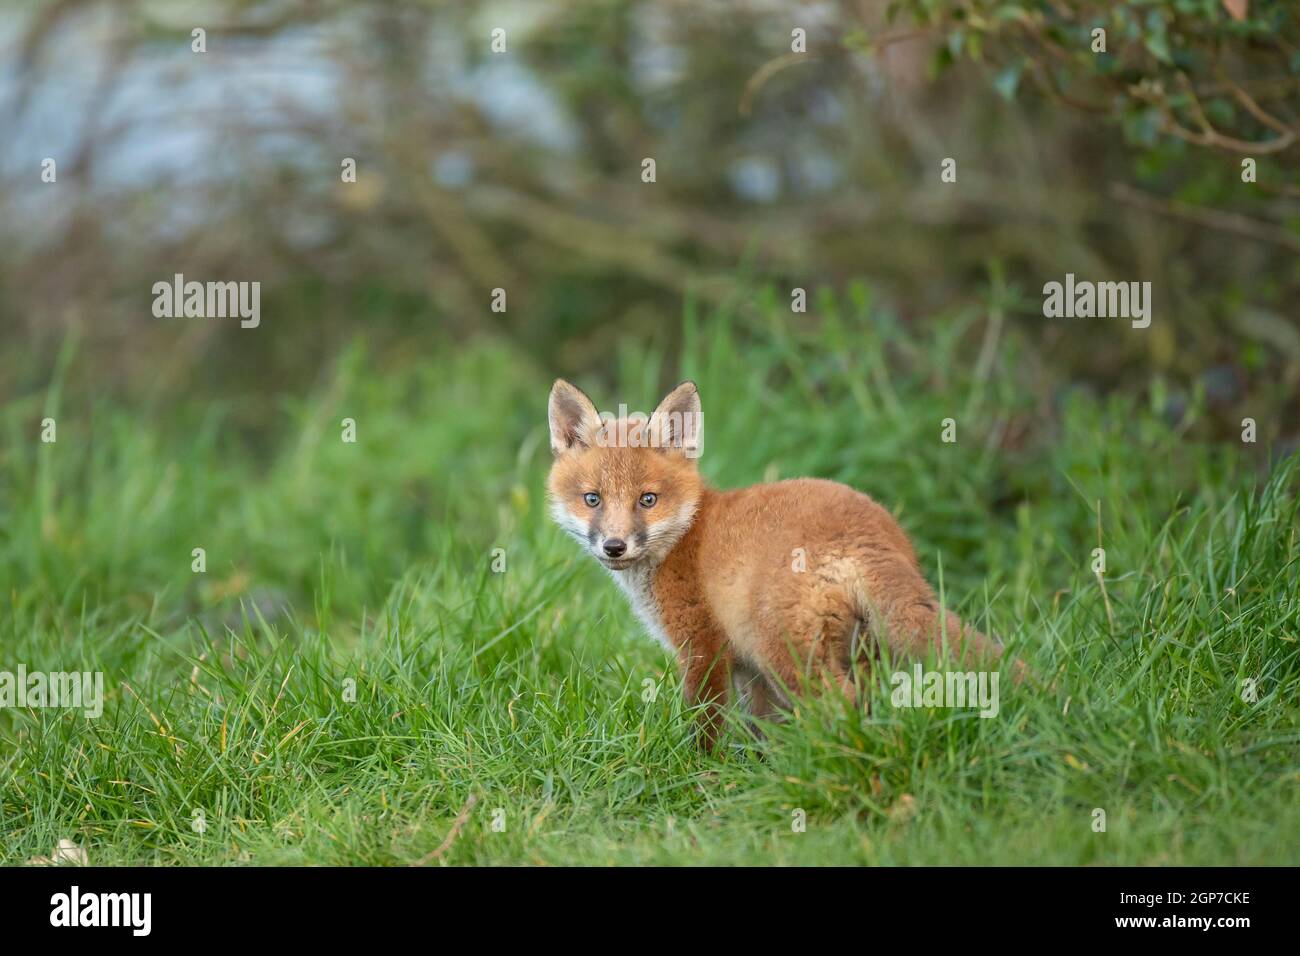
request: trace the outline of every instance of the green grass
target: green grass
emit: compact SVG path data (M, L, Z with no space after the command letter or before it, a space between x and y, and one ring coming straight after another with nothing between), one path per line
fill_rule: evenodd
M108 694L102 718L49 709L0 711L0 851L8 864L49 852L61 837L83 844L92 863L558 864L979 863L1295 864L1300 856L1296 470L1251 446L1207 447L1190 439L1200 404L1176 427L1137 401L1038 391L1018 340L965 314L933 321L909 338L859 290L842 303L823 299L816 324L789 315L767 295L738 315L687 316L683 367L665 369L653 349L628 347L603 382L584 380L602 407L652 408L667 380L691 376L701 385L706 423L703 470L721 486L806 474L848 481L895 509L947 599L1056 681L1052 690L1003 687L1000 715L892 708L880 674L865 714L837 700L809 700L758 744L738 721L715 757L696 751L672 662L641 631L607 576L546 521L542 489L549 458L543 414L551 374L499 341L440 348L399 365L353 350L315 391L263 409L190 398L138 406L71 396L80 356L69 354L52 389L6 406L0 477L0 670L103 670ZM47 413L58 421L58 442L40 444L37 424ZM1098 544L1106 549L1105 595L1090 566ZM444 852L431 858L472 796L475 802ZM941 420L957 419L957 443L940 442ZM340 441L342 418L356 419L358 442ZM194 547L206 548L207 573L190 571ZM1258 702L1241 699L1242 678L1258 680ZM1092 832L1094 807L1107 812L1107 832ZM493 548L505 549L506 572L492 573Z

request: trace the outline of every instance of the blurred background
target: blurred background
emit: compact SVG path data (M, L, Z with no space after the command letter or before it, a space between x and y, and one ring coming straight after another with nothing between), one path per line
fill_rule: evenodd
M860 2L437 2L0 0L0 399L38 398L48 389L61 353L79 356L64 387L147 407L184 397L229 400L233 420L256 433L271 396L303 394L346 347L362 340L375 370L459 349L471 338L500 339L547 375L606 376L613 351L651 347L674 361L687 308L747 310L755 288L808 291L807 325L819 323L819 302L869 287L877 314L919 331L967 319L972 363L989 314L1027 344L1018 374L1050 404L1067 389L1150 393L1172 422L1201 397L1209 412L1194 425L1203 437L1238 440L1243 415L1258 419L1261 442L1294 448L1300 429L1300 189L1293 141L1300 118L1300 32L1294 3L1233 0L1110 3ZM1070 272L1084 279L1152 282L1155 319L1145 331L1118 319L1044 320L1041 286ZM190 279L261 282L262 327L244 331L231 319L154 319L152 285L178 273ZM940 183L943 159L957 160L957 183ZM57 182L42 182L43 159L57 160ZM641 181L644 158L656 160L656 182ZM1242 159L1254 160L1256 182L1242 183ZM356 160L356 182L342 182L343 160ZM496 288L507 290L505 312L491 309ZM205 30L206 53L193 52L195 27Z

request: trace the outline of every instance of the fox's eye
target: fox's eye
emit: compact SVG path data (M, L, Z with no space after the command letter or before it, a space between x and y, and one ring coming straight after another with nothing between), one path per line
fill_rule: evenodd
M640 503L643 507L648 508L653 507L657 500L657 494L646 492L640 498Z
M601 500L599 494L593 492L584 493L583 499L588 506L593 508L598 506Z

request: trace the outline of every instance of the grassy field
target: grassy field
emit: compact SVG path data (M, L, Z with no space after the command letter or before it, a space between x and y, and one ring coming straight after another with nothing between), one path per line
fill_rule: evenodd
M549 462L544 409L552 374L501 342L432 343L403 362L353 349L310 391L265 408L197 395L143 404L70 397L83 356L70 349L51 389L5 407L0 482L0 670L103 671L108 699L100 719L54 709L0 710L0 840L4 863L20 863L72 838L96 864L976 864L1294 864L1300 861L1300 621L1296 471L1255 445L1204 446L1188 438L1201 406L1173 425L1147 405L1064 388L1045 392L1015 337L975 315L943 316L907 335L860 295L818 304L815 330L762 295L745 316L686 316L686 361L666 369L654 347L628 347L600 381L580 379L602 408L652 408L668 379L695 378L705 409L704 472L723 487L803 474L844 480L868 492L896 512L946 599L1056 681L1052 690L1003 687L1000 713L892 708L882 673L865 714L828 699L808 701L758 743L738 720L714 757L696 751L672 662L640 629L606 574L547 522L541 484ZM39 421L56 419L57 442L39 442ZM956 420L957 442L939 440L944 418ZM343 418L356 420L356 443L341 440ZM1106 574L1091 571L1096 547L1105 548ZM1245 678L1257 681L1258 700L1242 700ZM193 549L202 547L207 571L192 571ZM1106 811L1106 832L1093 832L1095 807Z

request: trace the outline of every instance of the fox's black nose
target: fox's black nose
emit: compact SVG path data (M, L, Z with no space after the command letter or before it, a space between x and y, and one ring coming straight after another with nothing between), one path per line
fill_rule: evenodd
M604 542L603 546L603 550L606 555L611 558L616 558L620 557L626 552L627 548L625 541L621 539L609 539Z

